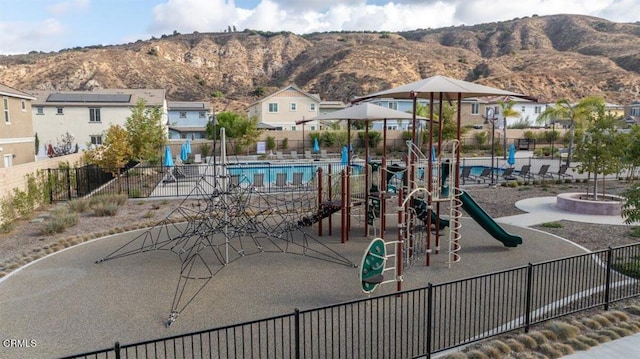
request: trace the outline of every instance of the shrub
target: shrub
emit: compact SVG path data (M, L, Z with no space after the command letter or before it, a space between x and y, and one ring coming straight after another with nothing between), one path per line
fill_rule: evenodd
M65 229L73 226L77 224L78 218L78 214L69 211L67 207L61 207L56 209L51 212L51 217L41 225L40 230L43 235L49 235L57 233L62 233Z
M90 201L87 199L74 199L76 200L69 201L67 205L72 212L79 213L83 213L87 211L90 207Z
M632 227L629 233L630 236L636 238L640 238L640 227L636 226Z
M542 223L542 227L549 228L561 228L563 227L562 223L558 222L544 222L546 223Z
M92 206L95 215L100 217L111 216L115 216L117 213L118 209L118 205L115 203L102 203L102 202Z
M579 329L572 325L564 322L554 321L545 326L550 332L554 332L558 339L563 340L563 341L572 338L576 338L579 333Z

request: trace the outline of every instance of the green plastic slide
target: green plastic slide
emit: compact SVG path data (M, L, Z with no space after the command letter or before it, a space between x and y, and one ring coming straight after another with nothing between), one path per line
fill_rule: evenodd
M473 199L470 195L461 190L460 199L462 203L462 208L484 229L496 239L502 242L507 247L515 247L523 242L520 236L510 234L507 232L484 211Z

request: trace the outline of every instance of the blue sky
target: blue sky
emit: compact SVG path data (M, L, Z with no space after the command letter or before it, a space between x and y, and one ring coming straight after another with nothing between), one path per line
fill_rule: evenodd
M146 0L0 0L0 54L14 54L41 51L47 52L80 46L118 44L170 34L175 30L181 33L223 31L229 26L235 26L238 32L247 28L268 31L290 31L299 34L337 30L362 30L397 31L474 24L508 20L518 17L567 13L597 16L619 22L634 22L640 20L640 0L394 0Z

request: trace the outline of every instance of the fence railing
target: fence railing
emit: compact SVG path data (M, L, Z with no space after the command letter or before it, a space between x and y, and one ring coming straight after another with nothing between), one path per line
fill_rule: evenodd
M535 324L592 308L601 307L606 310L613 302L640 296L640 282L627 274L633 272L638 275L639 243L520 267L402 292L323 307L214 329L126 345L115 344L113 348L70 356L66 358L198 358L205 357L228 358L322 358L329 357L352 358L404 358L429 357L433 354L520 329L527 331Z
M111 173L106 173L95 166L86 166L78 168L54 169L47 169L49 184L49 198L51 202L66 201L92 194L102 194L125 193L131 198L175 197L186 196L199 180L206 180L211 187L215 181L212 164L189 164L170 168L162 166L144 166L138 165L122 171L122 175L115 179ZM337 174L345 167L338 158L316 161L262 161L240 162L228 166L228 175L239 176L240 186L258 185L260 189L269 192L284 190L293 185L293 173L302 173L304 182L309 180L320 166L328 174L330 164L332 173ZM543 164L550 164L549 174L557 173L561 164L559 159L552 160L537 158L517 158L515 167L520 168L524 165L530 165L531 173L535 174ZM492 162L490 158L463 158L459 164L463 167L490 167ZM496 157L493 162L494 169L509 167L504 157ZM286 173L285 183L278 183L277 178L279 173ZM258 177L262 173L262 181L257 184ZM169 175L170 170L174 176Z

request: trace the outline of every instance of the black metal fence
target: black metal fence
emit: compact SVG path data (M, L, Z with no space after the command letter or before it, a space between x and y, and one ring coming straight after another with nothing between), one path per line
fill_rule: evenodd
M126 345L115 344L113 348L71 356L66 358L198 358L205 357L228 358L404 358L429 357L433 354L520 329L527 331L534 324L597 307L608 309L611 303L640 295L640 282L629 274L638 276L640 271L640 244L625 246L544 262L440 284L430 284L423 288L308 310L230 326Z

